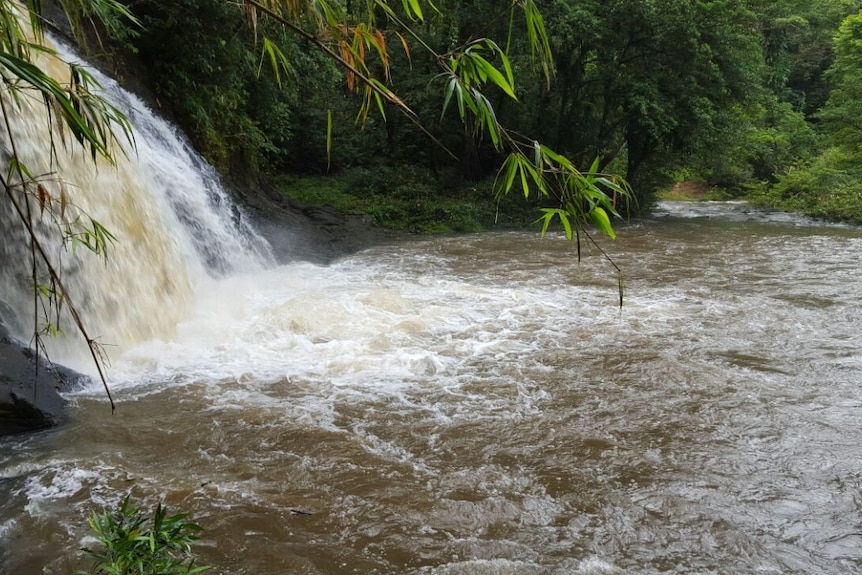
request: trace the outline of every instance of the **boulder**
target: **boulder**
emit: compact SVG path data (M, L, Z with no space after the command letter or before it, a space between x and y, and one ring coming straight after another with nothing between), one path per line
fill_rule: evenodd
M299 260L322 264L327 264L339 258L373 246L394 241L402 241L407 238L407 234L375 227L372 215L345 215L331 206L316 206L288 198L272 188L253 183L238 184L234 181L230 188L232 194L250 217L256 230L269 242L279 263L287 263Z
M31 350L17 342L11 337L0 316L0 437L8 435L43 429L62 423L66 419L65 404L61 392L68 391L81 384L86 377L71 370L50 364L44 357L37 357Z

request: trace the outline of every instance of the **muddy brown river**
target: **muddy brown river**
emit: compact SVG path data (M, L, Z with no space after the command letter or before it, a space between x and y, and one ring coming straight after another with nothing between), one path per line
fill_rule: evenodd
M206 530L196 549L200 563L212 565L214 574L282 575L387 574L425 575L556 574L857 574L862 567L862 230L751 210L746 204L664 204L647 220L622 228L617 242L602 243L625 273L625 306L618 309L615 271L593 250L578 264L572 245L559 237L506 233L434 238L374 248L324 267L300 263L199 282L193 305L174 332L122 351L109 370L118 408L113 416L98 385L72 394L69 425L39 434L0 440L0 574L65 575L88 565L76 550L91 543L86 522L88 511L114 505L128 492L148 505L164 499L171 510L187 510Z

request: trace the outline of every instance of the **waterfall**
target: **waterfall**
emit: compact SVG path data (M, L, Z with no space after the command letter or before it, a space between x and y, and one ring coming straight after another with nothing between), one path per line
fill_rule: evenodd
M40 229L40 236L62 271L66 288L79 308L89 333L111 349L115 346L121 351L139 342L155 338L169 338L198 289L216 277L263 268L274 261L269 244L252 229L247 218L222 187L215 172L193 149L177 128L155 114L140 99L120 88L113 80L91 69L110 100L128 116L134 128L134 147L126 144L114 167L101 159L97 162L68 135L63 145L59 128L48 126L45 106L41 99L31 98L14 105L7 91L0 94L9 109L17 105L17 112L9 115L18 157L56 198L62 189L77 211L98 221L116 237L104 259L83 249L63 245L56 230ZM27 342L32 334L34 318L30 256L25 233L6 200L0 202L0 229L5 236L0 251L0 302L17 312L7 326L14 335ZM86 369L85 349L71 323L62 326L67 335L47 341L52 358ZM39 63L61 82L69 70L54 57ZM0 138L2 170L7 171L12 147L5 132ZM52 40L62 60L82 62L67 48ZM52 133L57 154L53 159L50 150Z

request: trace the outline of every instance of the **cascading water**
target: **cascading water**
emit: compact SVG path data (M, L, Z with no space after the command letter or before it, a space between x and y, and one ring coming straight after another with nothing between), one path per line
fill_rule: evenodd
M43 102L25 97L9 117L16 151L32 174L46 175L39 179L57 198L61 189L80 212L103 224L116 238L104 260L84 250L61 246L57 231L43 230L43 240L60 266L67 289L82 312L87 329L102 343L122 349L151 338L169 337L199 285L211 277L259 268L272 262L269 245L257 235L223 189L213 169L197 155L176 128L154 114L141 100L123 90L112 80L93 70L110 100L127 115L134 128L134 147L126 145L114 167L101 160L96 164L72 138L61 144L62 134L55 124L52 132ZM0 223L7 236L0 253L2 299L19 313L12 329L26 342L32 331L32 293L27 242L21 225L3 201ZM67 325L68 338L47 341L53 359L90 371L81 343L75 341L74 329ZM43 64L59 80L69 71L57 58L45 58ZM59 47L60 58L69 62L77 59L67 48ZM12 145L5 141L3 157L9 159ZM50 154L50 141L53 136L57 157ZM9 109L15 109L4 92Z

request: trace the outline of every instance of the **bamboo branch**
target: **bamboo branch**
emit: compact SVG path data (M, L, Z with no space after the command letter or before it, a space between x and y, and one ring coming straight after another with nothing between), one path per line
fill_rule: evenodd
M289 30L319 48L322 52L360 80L367 87L384 98L388 102L395 105L412 123L450 156L457 161L458 157L423 126L412 109L390 91L382 89L370 78L332 49L328 45L315 35L305 30L273 10L261 4L256 0L245 0L246 3L275 20Z

